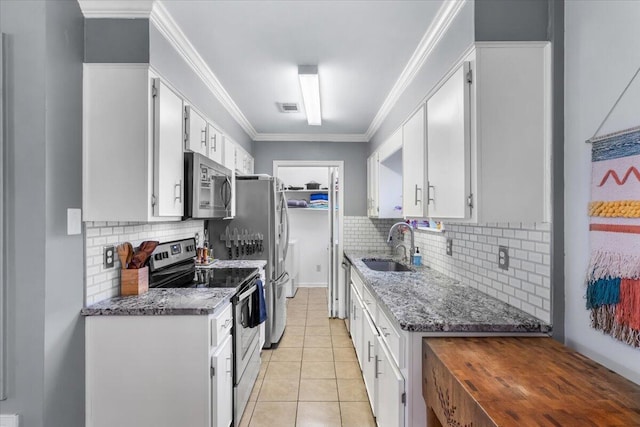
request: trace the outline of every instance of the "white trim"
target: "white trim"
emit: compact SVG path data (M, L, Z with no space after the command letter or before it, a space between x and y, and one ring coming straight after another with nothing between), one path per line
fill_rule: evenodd
M262 133L257 133L253 139L255 141L302 141L309 142L307 141L316 142L368 142L368 137L364 134L292 134Z
M82 12L85 18L149 18L153 7L154 0L78 0Z
M371 123L366 133L367 140L371 139L405 90L414 79L425 62L462 7L467 0L453 0L444 2L433 21L427 30L406 66L396 82Z
M17 415L0 415L0 427L19 427L19 416Z
M160 1L156 1L151 12L150 21L166 39L183 59L202 80L217 99L249 136L253 140L258 134L251 124L217 78L206 62L201 56Z

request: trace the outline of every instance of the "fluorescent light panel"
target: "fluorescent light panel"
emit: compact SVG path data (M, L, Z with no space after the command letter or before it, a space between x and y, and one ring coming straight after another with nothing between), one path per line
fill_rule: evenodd
M306 113L307 119L309 125L317 126L321 125L321 108L319 86L319 78L317 68L317 66L302 65L298 67L298 72L301 90Z

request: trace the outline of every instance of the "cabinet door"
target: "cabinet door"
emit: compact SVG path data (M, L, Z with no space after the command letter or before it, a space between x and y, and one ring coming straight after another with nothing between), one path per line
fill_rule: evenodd
M439 218L457 218L462 219L471 217L470 204L467 199L470 195L470 139L469 94L470 88L466 78L469 64L465 63L449 78L427 102L427 154L428 186L427 195L429 216Z
M207 156L208 152L207 127L207 124L204 118L195 110L189 106L185 106L185 125L187 129L185 136L185 149Z
M403 213L405 217L423 217L427 215L426 208L426 204L424 200L425 165L425 110L423 105L403 126Z
M208 146L209 148L208 157L217 162L221 164L223 163L223 136L221 132L210 124L208 124Z
M362 312L362 304L356 292L351 284L350 297L351 306L350 309L350 332L355 351L356 351L357 359L360 366L362 369L362 333L363 325Z
M247 158L248 158L247 167L247 174L254 174L254 159L252 156L248 155Z
M224 139L224 158L223 165L232 171L235 170L236 147L234 142L229 138L225 136Z
M233 393L232 362L232 338L229 334L216 351L212 357L212 376L211 380L212 394L212 401L211 405L212 415L212 427L227 427L231 424L233 415L233 403L232 399Z
M378 193L379 185L379 156L377 152L369 156L367 167L368 177L367 181L368 199L369 200L368 207L368 216L376 218L379 216L379 191Z
M388 427L397 427L404 426L404 411L405 405L403 396L405 392L405 385L403 376L395 364L391 355L382 339L378 335L377 340L375 373L376 373L378 396L378 403L376 415L378 425Z
M376 340L378 337L377 330L373 321L366 311L363 314L363 329L362 350L363 356L362 371L366 389L374 416L377 416L377 397L376 364Z
M154 216L164 216L175 217L183 215L183 195L184 191L183 184L183 100L159 79L154 79L153 83L155 88L154 101L154 194L156 198L154 205ZM123 187L122 191L127 191Z

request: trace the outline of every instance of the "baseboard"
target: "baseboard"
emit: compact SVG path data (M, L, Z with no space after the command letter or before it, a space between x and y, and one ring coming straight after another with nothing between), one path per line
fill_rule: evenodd
M299 283L298 286L300 288L326 288L329 286L325 283Z
M0 427L19 427L19 416L17 415L0 415Z

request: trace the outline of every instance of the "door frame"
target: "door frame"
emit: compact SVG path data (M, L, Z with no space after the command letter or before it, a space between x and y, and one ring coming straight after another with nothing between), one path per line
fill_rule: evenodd
M338 254L343 254L344 250L343 246L344 242L344 190L346 187L345 183L344 164L344 160L326 160L322 161L306 160L274 160L272 173L274 177L278 176L278 169L281 167L317 167L338 168L340 186L340 190L338 196L338 239L337 248ZM330 315L341 318L346 318L346 294L349 285L345 283L344 276L341 272L342 256L339 256L333 267L338 279L338 293L339 297L337 306L334 304L330 309ZM331 286L330 282L327 286Z

